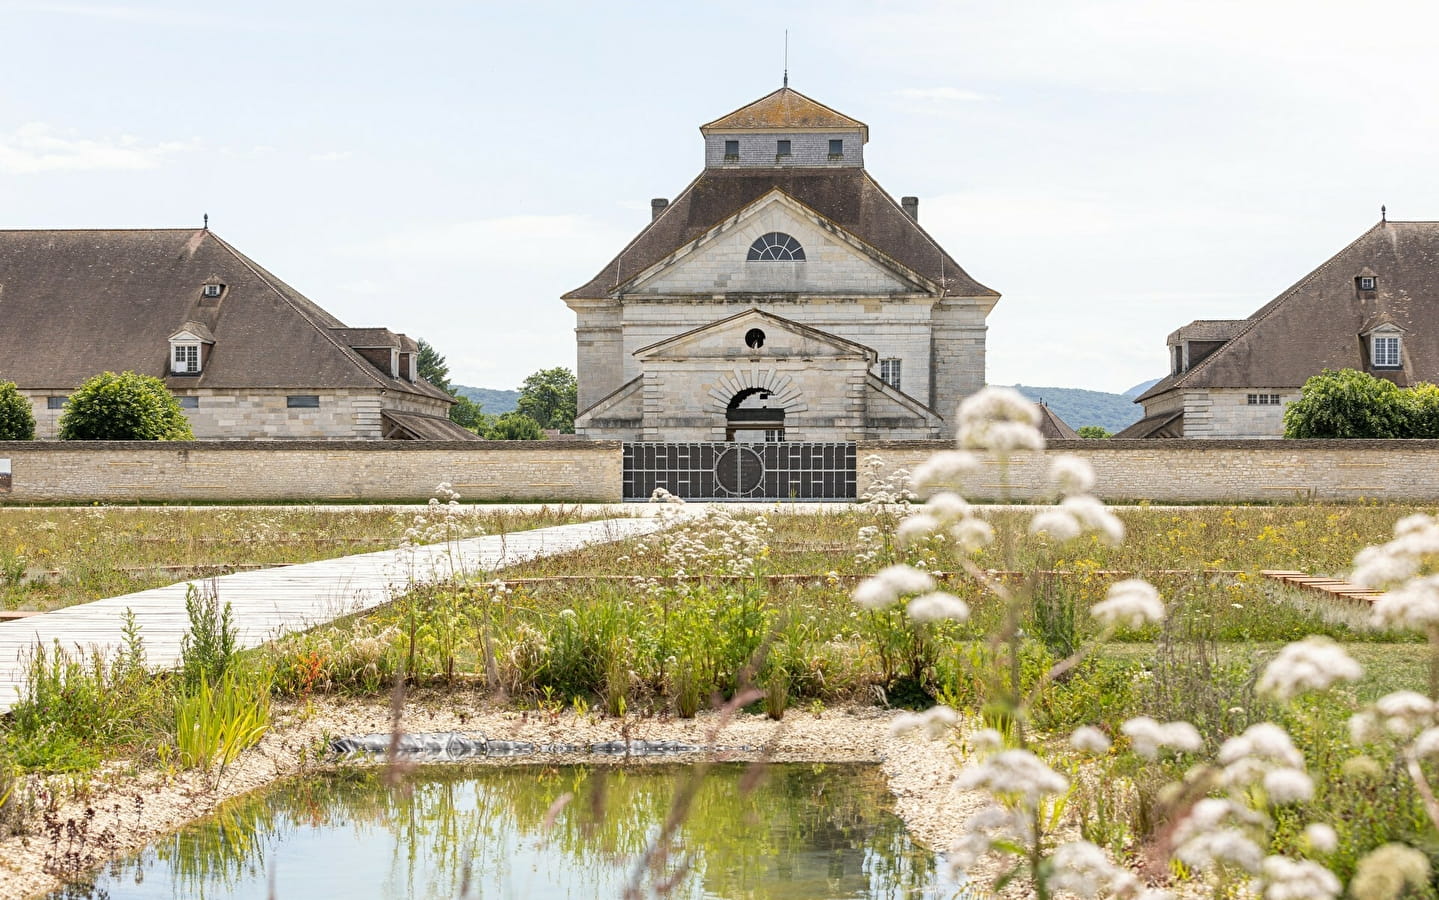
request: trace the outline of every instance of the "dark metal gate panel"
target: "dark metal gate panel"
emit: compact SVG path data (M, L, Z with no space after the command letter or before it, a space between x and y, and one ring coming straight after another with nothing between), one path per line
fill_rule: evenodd
M767 442L763 443L624 443L623 454L623 476L624 500L647 501L659 486L686 500L737 501L799 500L853 500L856 496L856 444L848 443Z

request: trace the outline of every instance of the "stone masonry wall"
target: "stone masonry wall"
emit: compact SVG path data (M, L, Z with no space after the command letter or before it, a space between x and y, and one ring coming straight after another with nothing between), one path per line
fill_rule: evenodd
M9 460L12 478L9 493L0 493L0 502L19 503L33 502L230 501L420 500L430 497L439 481L449 481L465 500L532 500L574 502L618 502L621 498L621 447L614 442L247 442L69 442L0 442L0 465Z
M1439 440L1374 441L1220 440L1100 440L1051 442L1046 452L1017 454L1008 464L1008 492L1003 486L999 466L989 458L981 471L965 480L963 495L974 500L1050 500L1053 493L1045 476L1050 458L1057 453L1072 453L1088 460L1097 473L1096 496L1112 501L1207 502L1384 501L1439 501ZM863 442L858 449L863 481L863 461L873 454L883 459L885 474L901 467L911 470L934 452L954 448L951 442Z

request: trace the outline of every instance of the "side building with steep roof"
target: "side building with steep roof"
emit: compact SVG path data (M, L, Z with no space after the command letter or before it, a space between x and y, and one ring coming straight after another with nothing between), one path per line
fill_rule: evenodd
M1144 407L1144 418L1114 436L1128 438L1282 438L1284 408L1299 397L1304 381L1326 369L1354 369L1390 380L1402 387L1439 378L1439 223L1382 221L1245 320L1198 320L1171 333L1167 340L1171 373L1135 399Z
M0 230L0 381L12 381L32 400L40 438L54 438L67 396L90 377L105 371L130 371L162 378L180 401L197 439L471 439L476 436L447 419L452 398L417 375L418 342L384 328L351 328L207 229Z
M958 402L984 384L986 318L1000 295L971 278L919 224L917 198L893 199L863 168L868 126L785 87L703 126L704 169L674 200L652 200L652 220L597 276L563 298L577 316L579 434L593 438L656 441L833 441L930 438L953 435L952 414Z

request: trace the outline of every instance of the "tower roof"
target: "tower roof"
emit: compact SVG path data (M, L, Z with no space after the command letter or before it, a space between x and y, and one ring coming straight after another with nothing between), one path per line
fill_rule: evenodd
M863 141L868 141L868 128L864 123L844 115L788 87L783 87L753 102L702 126L700 130L704 134L754 130L859 130Z

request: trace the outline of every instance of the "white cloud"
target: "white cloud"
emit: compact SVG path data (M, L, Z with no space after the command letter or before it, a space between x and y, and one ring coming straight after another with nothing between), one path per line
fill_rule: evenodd
M992 99L987 95L974 91L950 87L934 87L932 88L907 88L896 91L897 96L907 99L934 102L977 102Z
M8 135L0 135L0 174L30 174L61 171L136 170L157 168L166 156L192 149L195 144L184 142L167 142L147 144L132 136L93 139L58 133L49 125L42 123L27 123Z

